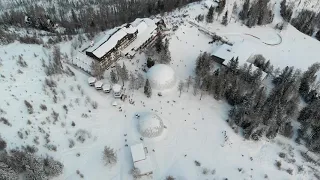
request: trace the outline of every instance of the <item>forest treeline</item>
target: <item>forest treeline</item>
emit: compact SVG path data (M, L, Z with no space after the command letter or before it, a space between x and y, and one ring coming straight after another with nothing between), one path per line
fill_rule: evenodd
M201 93L200 98L205 94L211 95L218 100L226 100L232 107L229 113L229 117L228 122L234 130L238 132L241 128L246 139L258 140L263 136L272 139L281 134L291 139L294 134L293 122L298 120L301 125L298 130L298 135L295 141L300 144L303 139L308 148L315 152L320 152L320 101L318 93L320 84L316 75L320 68L320 63L316 63L309 67L307 71L303 72L293 67L287 67L281 70L278 68L273 70L273 66L260 55L255 57L255 63L250 65L246 64L240 66L237 58L230 61L227 66L229 68L220 68L214 71L215 67L212 66L211 59L207 53L203 53L198 57L195 70L194 94L197 94L199 89ZM272 86L267 86L262 83L264 71L268 72L268 76L272 81ZM306 104L303 109L299 108L300 103ZM254 68L259 65L262 68Z
M90 33L98 32L106 30L106 29L115 27L142 17L149 17L160 13L172 11L174 9L179 8L189 3L195 2L201 0L110 0L106 1L100 0L78 0L80 1L67 0L47 1L45 6L26 0L17 1L11 2L10 6L16 6L21 8L13 8L3 13L0 17L0 25L9 25L21 27L32 27L38 29L49 31L57 24L61 27L65 28L64 34L73 34L81 32Z

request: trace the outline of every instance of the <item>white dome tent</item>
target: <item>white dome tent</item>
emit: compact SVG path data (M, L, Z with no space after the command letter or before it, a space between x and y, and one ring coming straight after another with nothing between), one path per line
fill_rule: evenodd
M169 66L164 64L157 64L152 67L149 70L147 74L147 79L148 77L152 89L159 90L163 90L173 88L176 82L175 73L173 69Z
M164 124L162 120L157 114L151 113L146 113L139 117L139 125L138 129L140 133L143 137L149 138L153 138L161 136L164 130Z

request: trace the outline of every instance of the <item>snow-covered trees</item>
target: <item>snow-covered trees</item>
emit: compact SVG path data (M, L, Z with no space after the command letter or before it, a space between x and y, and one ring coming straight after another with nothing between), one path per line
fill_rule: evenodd
M144 76L140 73L138 73L137 78L135 85L135 89L137 90L141 88L145 85L145 80Z
M249 11L250 5L250 0L245 0L245 2L244 2L242 10L240 11L239 16L240 20L244 21L245 20L248 18Z
M30 153L25 151L15 150L11 150L10 153L0 153L0 179L11 180L17 180L20 173L26 180L43 179L48 179L57 176L61 174L63 170L63 164L53 159L48 157L46 158L42 158Z
M4 150L7 146L7 144L5 140L3 139L2 138L0 134L0 151Z
M295 71L293 67L287 67L283 69L281 73L273 73L275 76L273 82L275 86L268 95L262 83L262 77L263 69L270 69L271 66L269 61L266 62L264 58L259 55L255 57L255 64L245 64L239 67L237 58L231 59L227 65L227 68L221 68L214 71L210 65L210 61L206 61L206 55L200 55L197 60L195 70L196 76L194 82L194 87L195 95L200 88L201 93L206 92L211 95L217 100L221 100L225 99L232 107L229 113L229 123L238 126L242 128L246 139L259 140L261 136L265 135L270 139L275 137L279 133L291 138L293 131L290 120L298 115L299 91L301 75L300 69ZM318 68L318 65L314 65L305 72L303 77L312 83ZM307 119L307 113L301 115L301 119ZM312 97L317 97L316 93L312 92ZM253 70L255 65L261 67ZM311 86L318 87L316 84Z
M116 83L118 82L118 78L117 75L114 70L111 70L110 75L111 82L115 84Z
M217 6L216 11L219 13L217 14L221 14L222 13L224 9L226 4L226 0L220 0L218 4L218 8Z
M113 151L115 150L109 147L107 145L104 149L103 154L103 158L105 165L111 165L111 166L117 163L117 156L115 151Z
M228 24L228 11L226 11L224 16L223 17L221 24L225 26L229 25Z
M251 5L251 8L250 5L250 0L246 0L243 5L243 8L239 15L240 20L242 20L248 27L252 27L256 25L262 25L270 23L273 21L273 17L274 15L269 5L270 0L258 0Z
M171 53L169 49L169 39L164 39L164 36L160 33L162 32L158 32L157 38L155 43L154 47L148 48L146 52L147 53L149 57L147 62L150 62L146 65L149 67L150 65L150 67L154 65L154 61L153 63L152 60L150 56L159 63L163 64L167 64L171 62Z
M16 172L6 164L0 161L0 179L3 180L16 180L20 179L18 177L18 173Z
M133 73L130 73L129 78L129 89L134 90L135 89L136 77Z
M94 60L93 60L91 64L91 72L92 76L93 76L100 80L101 78L102 80L103 76L104 71L101 66L100 63Z
M292 6L288 6L287 3L287 1L286 0L282 0L282 2L280 4L280 14L283 18L285 21L290 22L291 18L293 13Z
M312 35L314 31L314 28L317 22L316 17L316 13L312 11L304 9L296 16L296 17L291 20L291 24L300 31L308 35Z
M144 88L144 94L149 98L150 98L152 94L152 89L149 81L147 78Z
M320 117L320 113L319 109L320 105L320 100L318 99L312 102L304 108L302 110L297 120L301 123L302 131L303 138L307 141L307 145L311 151L313 151L320 152L320 125L319 121Z
M209 10L206 16L206 22L208 23L212 23L213 22L213 18L214 8L212 5L209 9Z
M147 67L150 68L153 66L154 66L155 62L149 57L147 59Z
M315 100L316 96L315 98L312 94L313 93L311 87L315 82L317 77L316 73L320 70L320 63L316 63L314 64L308 68L308 70L304 72L302 76L300 85L299 90L299 91L301 95L304 99L306 102L310 102L314 100Z

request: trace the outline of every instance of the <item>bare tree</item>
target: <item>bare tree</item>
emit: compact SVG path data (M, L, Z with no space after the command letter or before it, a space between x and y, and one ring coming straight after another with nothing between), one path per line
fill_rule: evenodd
M189 89L189 88L192 83L192 78L190 75L187 79L186 83L187 93Z

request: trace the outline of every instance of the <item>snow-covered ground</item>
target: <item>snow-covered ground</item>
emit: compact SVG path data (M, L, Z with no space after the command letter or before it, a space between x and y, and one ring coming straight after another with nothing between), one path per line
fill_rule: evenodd
M34 144L34 138L39 135L39 153L43 155L48 154L61 161L65 166L63 175L54 179L76 180L80 178L76 171L78 170L84 175L84 179L129 180L133 178L129 173L133 166L130 148L124 145L132 145L142 142L148 149L155 170L153 176L143 178L161 180L170 175L180 180L222 179L226 177L230 180L247 179L302 179L316 179L311 168L319 168L314 165L305 161L301 156L299 151L306 149L296 144L291 140L279 136L274 141L263 140L258 142L246 141L232 130L226 121L230 107L224 101L217 101L206 95L201 100L192 94L192 87L185 89L180 98L177 87L170 89L159 98L155 89L151 98L147 98L143 93L143 89L136 91L126 90L126 94L134 101L134 105L127 102L118 101L116 108L112 105L115 100L111 94L106 94L91 87L87 83L88 75L77 69L70 67L75 73L74 77L62 75L52 77L57 83L57 103L53 102L53 92L47 87L43 91L43 84L46 77L41 61L42 57L46 62L51 52L37 45L26 45L18 43L14 43L6 46L1 46L0 51L2 62L0 69L0 108L5 111L0 116L7 118L12 125L11 128L0 123L0 130L2 137L9 143L7 148L14 148L21 145ZM248 28L237 23L230 23L226 28L218 22L207 24L203 22L198 24L209 30L223 36L234 42L243 41L251 43L256 52L264 55L276 67L294 66L305 70L313 63L318 61L317 56L320 45L318 41L299 32L290 26L281 32L276 32L271 26ZM208 11L201 4L193 4L188 7L165 16L164 19L170 28L175 25L179 26L177 30L168 32L172 61L170 65L175 73L177 80L184 80L193 73L197 56L202 52L211 52L218 48L219 44L208 44L212 40L188 22L200 13L204 14ZM135 114L155 113L162 119L166 129L163 137L154 141L141 141L138 129L138 121ZM146 56L142 53L131 60L127 59L120 59L120 65L124 62L130 71L143 73L142 66L145 62ZM110 146L116 150L119 162L113 167L105 166L102 157L104 146ZM81 129L88 131L89 135L84 143L77 141L75 135ZM46 133L50 135L50 144L57 145L57 152L50 151L44 146ZM20 67L15 63L20 54L27 63L28 67ZM33 105L34 113L29 115L24 104L25 99ZM66 53L70 53L71 42L61 44L61 50ZM262 42L274 43L279 41L277 34L281 35L282 40L281 44L274 46L267 45ZM53 110L59 114L58 122L54 124L52 114ZM75 147L69 148L69 139L74 139ZM45 104L48 109L44 112L40 108L40 104ZM279 152L284 152L287 157L283 159L278 156ZM98 109L93 108L90 102L98 102ZM17 131L21 131L24 135L23 140L18 137ZM280 170L275 165L276 161L282 161ZM75 56L80 59L84 56L78 52ZM107 82L109 77L109 69L105 74ZM249 34L259 37L260 40L244 34ZM292 175L285 171L292 168ZM201 166L196 166L194 161L200 162ZM188 14L188 17L182 18L181 14ZM67 105L68 113L62 106ZM298 166L302 166L304 170L300 171ZM19 68L24 74L18 73Z

